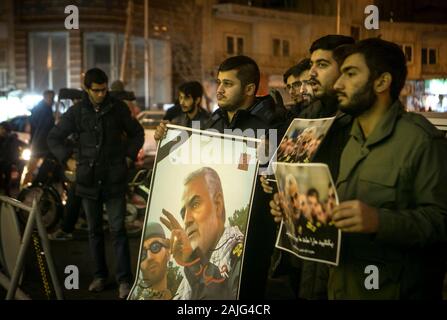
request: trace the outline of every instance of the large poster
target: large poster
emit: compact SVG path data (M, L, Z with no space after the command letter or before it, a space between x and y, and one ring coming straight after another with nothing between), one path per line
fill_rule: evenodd
M340 247L341 231L334 226L332 219L332 211L338 203L338 199L335 187L328 168L326 164L299 164L275 163L276 168L275 174L278 185L279 196L284 215L276 245L279 248L294 254L299 257L304 259L326 263L334 265L338 265Z
M259 140L226 135L176 126L169 125L166 137L160 141L155 162L141 243L136 279L129 296L131 300L208 299L238 299L241 277L245 242L258 165L256 149Z

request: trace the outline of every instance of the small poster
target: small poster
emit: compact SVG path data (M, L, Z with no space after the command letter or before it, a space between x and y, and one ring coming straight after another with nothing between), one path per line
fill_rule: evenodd
M332 180L329 169L326 164L275 163L276 170L275 174L281 206L284 215L277 240L276 247L289 252L303 259L321 262L333 265L338 265L341 235L341 231L336 228L332 220L332 210L339 204L335 186Z
M311 162L322 141L326 135L335 118L334 116L330 118L312 119L301 119L297 118L292 121L276 152L276 162L297 163L307 163Z
M242 271L245 242L258 167L257 154L256 150L259 140L192 129L178 126L169 125L166 137L160 141L155 161L141 242L136 279L129 296L130 300L200 300L204 299L221 300L234 300L238 298Z

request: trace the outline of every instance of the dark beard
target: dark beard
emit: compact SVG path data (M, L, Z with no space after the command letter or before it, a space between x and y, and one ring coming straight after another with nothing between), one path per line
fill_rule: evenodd
M376 100L376 97L374 93L373 86L373 80L369 79L367 83L358 91L354 94L347 105L343 106L339 104L339 109L343 112L352 116L357 117L371 109Z
M244 96L241 89L238 94L237 97L237 99L230 105L229 105L222 107L220 106L218 107L227 112L234 112L239 109L244 101Z
M189 110L185 111L182 110L183 113L186 114L191 114L195 112L196 108L195 106L192 106Z
M321 102L323 106L323 110L324 112L319 116L324 117L331 117L335 115L338 109L338 100L335 91L331 90L331 91L324 94L320 99Z

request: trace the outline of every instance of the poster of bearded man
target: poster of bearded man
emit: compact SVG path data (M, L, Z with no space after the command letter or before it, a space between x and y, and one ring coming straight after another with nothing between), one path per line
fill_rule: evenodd
M159 143L151 180L151 185L141 242L136 278L128 299L135 300L168 299L191 300L207 299L232 300L238 299L240 289L245 245L258 166L257 150L260 140L169 125L167 134Z

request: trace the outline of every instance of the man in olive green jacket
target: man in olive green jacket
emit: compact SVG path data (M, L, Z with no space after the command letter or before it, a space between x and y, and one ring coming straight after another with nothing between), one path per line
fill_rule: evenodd
M341 67L341 75L334 87L337 92L340 110L355 117L350 139L342 154L337 188L341 204L332 212L335 225L343 231L339 266L331 268L328 287L330 299L442 299L442 288L445 269L447 216L447 143L442 134L422 116L406 112L397 98L405 82L407 72L405 56L396 44L379 39L365 39L352 46Z

